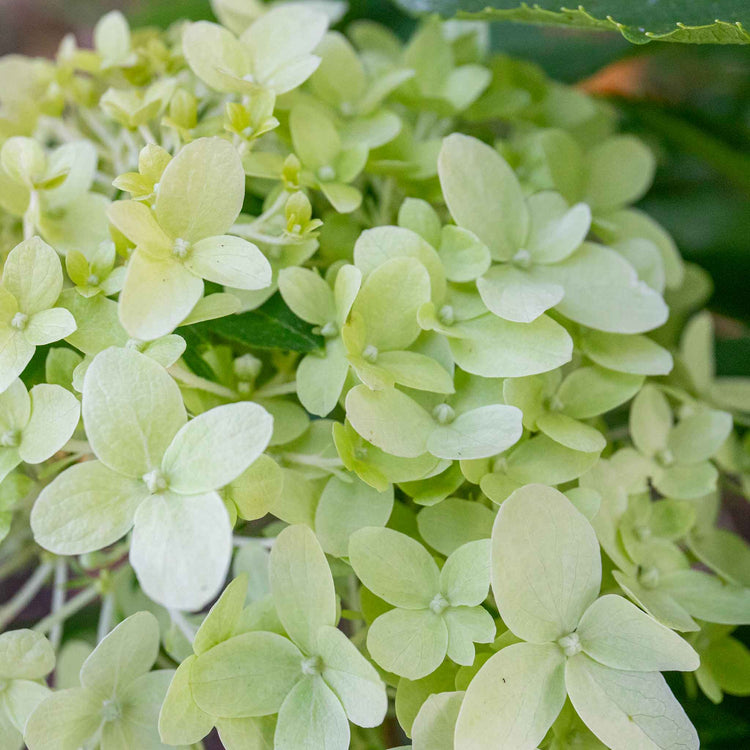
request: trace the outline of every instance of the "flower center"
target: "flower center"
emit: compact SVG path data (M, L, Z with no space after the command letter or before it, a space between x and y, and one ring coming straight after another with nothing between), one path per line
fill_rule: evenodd
M19 331L23 331L27 327L28 321L28 315L21 312L17 312L13 317L10 323L11 327Z
M11 429L3 433L0 437L0 446L11 448L18 447L20 444L20 431Z
M525 249L519 249L512 258L512 263L521 268L529 268L532 260L531 255L529 251Z
M664 467L668 467L674 464L675 460L674 455L671 450L667 449L663 449L657 453L656 458L659 464Z
M450 305L443 305L438 312L438 318L441 323L446 326L452 325L455 321L455 313L453 307Z
M187 240L180 238L176 238L173 243L172 250L172 255L181 260L186 258L190 251L191 245Z
M322 326L320 330L321 335L325 338L331 338L335 337L338 333L338 327L334 322L328 322Z
M364 350L362 355L364 359L370 363L374 364L378 358L379 352L377 348L373 345L367 345Z
M323 662L320 656L312 656L304 659L301 663L301 670L304 675L313 676L321 673L323 669Z
M100 714L102 719L105 723L117 720L120 716L120 708L114 700L109 699L104 701L103 701Z
M450 604L445 598L442 594L437 594L432 600L429 605L429 609L434 613L438 615L442 614L450 605Z
M635 537L641 542L645 542L651 537L652 533L651 528L644 524L640 524L642 525L637 525L634 529Z
M168 485L167 479L159 469L155 469L142 476L142 478L148 489L151 494L156 494L167 489Z
M444 425L450 424L455 418L455 411L451 406L445 403L437 405L433 410L432 415L433 417L439 424Z
M638 578L639 582L646 588L652 589L657 587L659 582L660 576L659 570L655 567L650 567L642 568L639 573Z
M100 281L99 277L95 274L91 274L87 279L87 284L91 286L98 286L100 282Z
M330 165L325 165L318 168L317 172L317 176L319 180L324 181L333 181L336 177L336 173L334 168Z
M578 634L574 632L559 638L557 642L567 657L571 657L581 652L582 648Z

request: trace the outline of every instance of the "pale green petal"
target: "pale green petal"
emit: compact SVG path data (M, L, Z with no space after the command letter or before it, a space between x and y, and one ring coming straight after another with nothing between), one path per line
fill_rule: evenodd
M271 265L256 245L242 238L228 235L206 237L192 245L184 262L186 267L197 276L212 282L241 289L257 290L267 288L271 283Z
M171 251L173 238L169 237L159 225L152 210L145 204L137 201L129 200L125 201L116 201L109 206L107 213L109 219L114 227L146 254L155 258L166 258Z
M392 388L372 392L367 386L359 385L348 392L346 400L346 409L347 417L356 431L366 440L393 455L408 458L418 457L427 451L427 441L435 426L433 419L419 404L404 393Z
M72 313L78 325L75 331L66 337L67 342L87 355L94 355L111 346L125 346L128 340L127 333L119 322L117 302L100 295L88 298L81 296L74 289L63 291L59 301L60 305Z
M550 191L542 191L529 197L527 203L530 216L530 232L524 248L530 252L534 263L554 263L565 259L580 246L585 239L591 223L591 210L586 203L578 203L570 209L566 200L560 194Z
M156 259L136 250L130 258L124 285L119 298L119 315L121 324L132 337L144 340L152 340L171 333L191 312L203 293L203 280L189 271L183 264L171 258Z
M511 452L506 461L506 471L510 479L518 483L542 482L549 485L555 485L570 481L579 477L589 470L599 459L599 451L588 453L571 449L551 439L542 433L523 442Z
M345 711L338 698L319 676L315 675L302 680L292 689L280 709L274 739L274 750L345 750L349 749L350 731Z
M336 601L333 580L326 558L314 534L307 526L295 525L287 528L279 534L271 552L269 570L271 589L279 618L289 636L307 653L314 653L318 629L324 625L335 626L337 622Z
M232 77L241 78L251 71L249 53L230 31L217 24L202 21L188 25L182 36L182 47L185 58L192 71L210 87L221 92L230 92L242 90L240 80L237 85L233 85Z
M449 608L442 614L448 631L448 639L447 654L450 659L459 664L467 666L473 665L475 660L475 650L474 643L490 643L494 640L496 633L495 623L489 612L480 606L461 606Z
M376 727L382 723L386 714L388 703L384 684L377 671L357 649L342 631L336 628L325 626L318 631L317 644L317 652L323 660L322 678L340 700L350 721L359 726L366 727Z
M271 86L280 94L301 83L312 74L320 58L313 57L314 67L302 78L289 87L274 85L274 79L286 68L307 58L324 36L328 25L328 17L316 9L297 5L276 7L264 14L242 34L241 41L249 50L252 61L252 72L261 83Z
M38 706L27 722L24 737L29 750L78 750L97 730L101 722L100 712L101 708L101 700L88 691L80 688L72 688L53 693Z
M199 139L183 147L169 163L161 177L154 211L159 224L172 239L179 238L191 243L205 238L224 234L233 224L240 212L245 195L245 177L239 154L230 142L218 137Z
M336 302L332 291L328 283L317 273L310 269L299 267L292 267L281 270L278 278L279 290L285 302L297 316L312 324L322 326L336 318Z
M416 259L409 257L388 259L366 277L352 308L353 313L359 313L365 321L367 344L383 350L405 349L414 342L421 331L417 321L417 311L430 297L430 278L424 266Z
M413 723L412 732L413 742L411 747L415 750L454 750L454 741L455 727L464 694L463 692L447 692L430 695L423 705Z
M240 517L247 520L261 518L268 513L273 505L282 494L284 477L281 468L277 462L269 456L264 454L259 457L243 474L224 488L222 495L229 498L235 506Z
M15 679L9 683L0 696L0 711L4 711L17 731L23 732L28 718L38 706L42 702L52 693L47 685L32 681L20 679ZM5 740L4 734L1 739Z
M417 517L417 523L420 535L428 544L442 554L447 556L464 544L481 539L489 539L494 521L494 513L479 502L450 497L437 504L420 511Z
M628 334L641 333L658 327L666 321L669 310L660 295L639 279L633 267L615 251L593 243L584 243L581 248L563 262L548 266L536 266L529 272L537 280L561 285L565 291L565 297L556 309L571 320L594 329L614 333Z
M203 711L198 707L193 698L190 683L191 668L198 657L191 655L179 665L171 681L159 714L158 727L160 735L165 743L172 745L188 745L198 742L210 732L214 724L214 718Z
M493 315L485 315L453 327L463 337L459 339L451 338L449 343L456 363L467 372L485 377L519 377L536 374L555 369L570 361L573 347L571 338L564 328L547 316L541 316L531 323L516 323L503 320Z
M523 430L521 422L522 412L514 406L493 405L478 408L461 414L447 425L438 425L430 434L427 441L427 448L429 452L441 458L452 459L470 459L485 458L501 453L516 443L521 437Z
M440 219L437 213L430 203L420 198L406 197L400 206L398 214L398 226L412 230L419 235L432 246L436 248L440 245L442 228Z
M39 311L31 316L23 333L28 341L35 346L39 346L55 342L73 333L76 329L76 321L67 309L58 307Z
M158 654L160 642L158 622L153 614L147 611L141 611L130 616L114 628L98 645L83 664L80 674L81 685L103 700L117 696L136 679L150 670Z
M224 582L231 560L231 526L226 508L217 494L211 493L185 496L168 493L153 495L140 505L136 512L130 551L130 561L147 596L165 607L193 611L200 609L215 597Z
M509 265L497 265L476 281L477 288L488 310L506 320L521 323L531 323L546 311L561 302L565 293L563 287L555 283L549 283L535 279L522 270Z
M452 225L447 225L438 236L439 242L439 256L444 266L447 279L453 282L468 282L479 278L489 269L491 262L490 250L471 231Z
M5 390L24 370L35 352L35 346L28 342L23 333L10 329L11 328L0 329L0 389ZM0 287L0 294L2 294L2 287Z
M248 717L236 719L222 718L216 720L216 727L221 741L226 750L273 750L274 735L276 722L275 716L267 716L263 717Z
M228 316L241 311L241 303L236 295L228 293L213 293L199 299L187 317L181 321L181 326L186 326L205 321L212 320Z
M602 501L601 494L596 490L589 487L582 486L572 488L564 493L575 507L590 521L596 517L601 507Z
M375 662L384 669L406 678L416 680L429 674L439 667L446 655L448 644L448 630L442 617L427 609L411 610L393 609L378 617L369 628L367 640L367 648Z
M30 420L22 431L21 443L19 447L19 454L26 463L41 463L54 455L71 437L78 423L80 412L80 404L74 395L60 386L44 384L40 384L33 387L30 392L32 409Z
M595 366L578 368L572 372L565 378L557 392L557 396L562 405L562 411L572 417L579 419L587 419L607 412L626 402L638 392L644 380L644 376L622 374Z
M8 630L0 635L0 675L4 679L38 680L48 674L55 667L55 653L49 641L41 634L29 629Z
M387 351L379 354L377 358L377 366L386 370L398 384L418 390L449 394L454 392L453 379L446 369L430 356L411 351Z
M500 507L493 530L492 543L492 587L501 617L515 635L535 643L542 643L560 638L575 631L581 616L598 594L601 581L601 561L598 541L590 524L562 493L542 485L530 485L514 492ZM528 581L544 581L544 586L531 586Z
M361 582L376 595L395 606L411 610L420 610L428 606L440 589L440 574L436 563L424 547L410 536L388 528L372 527L359 530L350 536L349 547L350 562Z
M456 684L456 678L458 666L447 659L436 671L425 677L415 681L404 678L400 679L396 691L395 708L397 720L408 737L412 734L413 723L421 707L431 694L455 690Z
M458 225L473 232L489 249L496 260L510 259L524 244L528 231L529 217L521 187L512 169L495 149L474 138L455 133L443 139L443 144L438 160L438 171L444 197L453 218Z
M656 166L653 154L649 148L638 139L630 135L620 135L611 137L597 145L587 154L588 176L585 200L596 210L604 210L616 208L636 201L644 194L651 184Z
M374 489L355 476L348 483L337 477L332 477L326 485L320 497L315 514L315 531L325 552L338 557L348 557L349 539L353 533L361 528L383 526L387 523L393 508L394 497L392 485L384 493Z
M164 454L162 469L171 491L183 494L196 494L218 489L237 478L260 456L268 445L273 429L273 419L263 407L251 402L240 402L216 407L190 420L179 430Z
M0 392L0 424L3 430L23 430L28 424L31 414L31 399L21 379L13 379L7 388Z
M537 418L537 426L540 431L556 442L572 450L587 453L600 452L606 447L606 439L597 429L559 412L545 412Z
M30 316L53 306L62 290L63 280L62 266L58 255L48 244L38 237L32 237L16 246L8 255L3 268L2 282L5 289L16 298L20 311Z
M310 87L319 98L338 107L342 105L353 105L363 96L367 82L365 70L355 49L342 33L333 31L326 34L316 50L322 59L320 65L310 80Z
M304 656L290 640L274 633L262 632L249 632L227 640L198 657L193 663L189 678L194 700L201 710L212 716L222 716L230 718L265 715L275 713L279 710L286 696L302 676L301 667Z
M660 624L622 597L607 594L595 601L586 611L580 621L577 632L584 652L601 664L616 669L640 671L664 671L668 670L693 671L699 667L699 656L688 643L668 628Z
M717 470L711 462L707 461L698 464L688 465L674 465L662 471L657 472L651 479L655 487L665 496L677 499L690 499L703 497L713 491L716 487L719 474Z
M489 538L469 542L459 547L449 556L440 573L440 588L443 595L453 607L462 606L474 607L480 604L486 599L489 592L490 580L490 555L491 543Z
M359 189L347 184L339 182L324 182L319 185L321 191L325 196L337 212L344 214L353 212L359 207L362 201L362 194Z
M728 581L739 585L750 586L750 546L741 536L725 529L715 528L708 529L694 529L687 539L688 547L698 559Z
M200 655L234 635L234 631L244 606L248 588L248 579L246 575L240 575L227 585L217 602L212 606L195 635L193 642L193 649L196 655Z
M102 750L130 750L135 747L145 750L163 750L164 746L161 741L158 729L158 719L160 707L164 699L173 671L169 670L158 670L143 675L131 683L117 696L121 714L119 719L106 723L103 727L101 745Z
M565 703L564 658L561 650L553 644L520 643L505 647L486 662L469 685L460 711L456 728L455 750L480 750L494 746L509 750L530 750L538 746Z
M630 411L629 429L631 437L636 447L646 456L653 456L667 447L667 442L673 423L672 412L667 399L661 390L650 384L646 384L638 393L632 403Z
M42 491L35 503L31 513L31 526L35 539L42 547L58 554L81 554L101 549L115 542L127 533L132 526L136 510L148 495L145 485L138 480L127 478L113 471L98 461L87 461L72 466L62 473Z
M110 348L97 356L86 372L83 393L83 419L88 439L94 452L101 461L114 470L132 477L139 477L159 467L164 453L177 432L187 422L180 389L163 368L151 359L131 349Z
M678 748L686 750L697 750L699 746L698 736L681 706L672 694L663 677L657 672L634 672L611 669L598 664L585 655L581 654L567 661L565 683L573 706L584 722L600 740L613 750L632 750L637 747L646 750Z
M673 366L673 357L668 351L646 336L638 335L609 334L592 330L583 331L581 339L582 350L592 361L601 366L615 371L637 375L650 375L655 376L669 374Z
M326 416L336 407L349 371L349 365L343 343L338 337L327 341L324 355L313 353L305 357L298 366L296 376L298 397L303 406L311 413L320 416Z
M750 588L723 583L720 579L699 570L679 570L664 576L660 587L671 596L694 617L711 622L726 624L750 624Z
M728 437L732 430L733 424L732 416L727 412L706 409L681 419L670 433L667 442L667 447L672 453L676 461L682 464L698 464L714 456Z
M333 121L326 113L322 107L313 102L302 101L291 110L289 124L295 153L305 167L317 172L322 168L328 168L333 169L333 164L341 150L341 141Z

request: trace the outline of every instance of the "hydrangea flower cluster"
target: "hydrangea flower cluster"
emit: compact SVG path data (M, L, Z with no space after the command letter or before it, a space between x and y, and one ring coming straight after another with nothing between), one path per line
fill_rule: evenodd
M699 737L660 672L674 670L713 700L750 693L750 654L731 631L750 622L750 549L740 537L717 524L722 487L750 494L750 379L716 377L705 272L683 261L667 231L634 206L651 185L656 159L645 142L616 132L616 112L576 90L549 81L533 65L489 53L484 25L427 19L406 43L371 21L332 31L344 11L339 3L261 3L214 0L218 22L180 23L163 32L132 29L117 11L100 19L91 50L66 37L54 61L7 56L0 66L0 576L37 565L26 584L0 608L0 630L14 624L28 602L51 580L51 612L30 629L0 634L0 743L5 750L196 748L215 727L227 750L387 750L410 738L414 750L698 749ZM99 608L97 628L70 627L80 611Z

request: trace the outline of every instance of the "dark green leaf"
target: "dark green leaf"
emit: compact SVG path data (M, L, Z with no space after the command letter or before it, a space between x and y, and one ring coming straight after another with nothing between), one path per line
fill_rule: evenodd
M197 324L187 328L188 335L193 334L205 339L211 336L255 348L288 350L300 352L308 352L323 347L324 339L313 332L313 327L293 314L277 293L257 309ZM183 328L177 331L183 335Z
M552 24L599 30L617 30L632 43L641 44L656 40L690 43L726 43L745 44L750 43L750 4L745 0L657 0L653 2L628 0L591 0L568 9L558 0L539 0L529 4L513 0L396 0L400 5L411 12L435 12L450 17Z

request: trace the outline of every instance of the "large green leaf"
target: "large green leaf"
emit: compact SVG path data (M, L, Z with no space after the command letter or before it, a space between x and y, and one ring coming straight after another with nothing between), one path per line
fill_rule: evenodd
M585 3L567 8L557 0L539 0L529 4L515 0L396 0L402 7L411 12L436 12L447 17L457 15L462 18L511 21L569 26L594 30L617 30L632 43L643 44L656 40L690 43L745 44L750 43L750 7L745 0L664 0L660 2L634 2L630 0L589 0Z
M200 323L186 329L205 339L212 334L226 340L253 347L268 349L282 349L303 352L309 352L323 347L324 339L314 332L312 326L299 318L288 308L279 294L275 294L259 308L242 313Z

